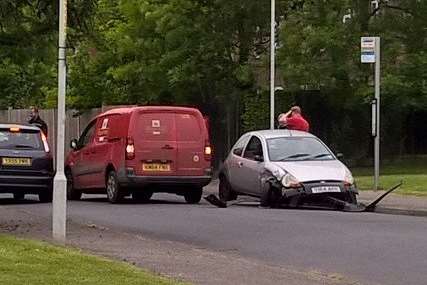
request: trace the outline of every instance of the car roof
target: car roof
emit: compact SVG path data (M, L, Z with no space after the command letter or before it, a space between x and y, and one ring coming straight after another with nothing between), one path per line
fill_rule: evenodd
M133 106L135 107L130 107L116 108L109 110L97 116L97 117L106 116L104 115L123 114L129 114L134 112L143 111L172 111L197 112L199 111L195 108L188 107L168 106Z
M316 138L315 136L307 132L294 130L280 129L276 129L274 130L261 130L249 132L246 134L251 135L257 135L265 139L268 139L282 137L307 137Z
M28 124L12 123L0 123L0 129L8 129L12 127L17 127L24 130L40 130L40 128L36 126Z

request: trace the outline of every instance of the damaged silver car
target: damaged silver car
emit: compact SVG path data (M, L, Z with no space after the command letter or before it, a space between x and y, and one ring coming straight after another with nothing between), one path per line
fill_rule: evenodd
M319 138L309 133L289 130L264 130L244 134L236 143L222 166L219 176L220 181L219 188L219 199L224 202L235 200L240 195L254 196L260 198L261 206L267 207L284 206L294 207L307 206L336 208L340 205L357 205L357 197L358 191L350 171Z

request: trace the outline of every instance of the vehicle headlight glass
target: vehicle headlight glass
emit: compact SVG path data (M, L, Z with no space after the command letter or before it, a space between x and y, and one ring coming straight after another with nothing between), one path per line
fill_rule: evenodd
M297 178L292 175L293 174L287 173L287 175L286 173L282 179L282 185L287 188L296 188L301 187L301 183L297 180Z
M349 184L352 185L354 184L354 178L351 173L347 168L345 174L344 182Z

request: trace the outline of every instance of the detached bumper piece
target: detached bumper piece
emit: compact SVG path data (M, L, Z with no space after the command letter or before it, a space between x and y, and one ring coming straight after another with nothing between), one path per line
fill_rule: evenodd
M327 194L323 195L306 195L306 197L301 197L303 196L302 192L296 190L288 193L290 199L283 205L287 208L304 209L324 209L337 210L347 212L374 212L377 204L389 194L400 187L403 183L401 182L391 188L372 202L367 205L360 203L352 203ZM229 206L246 202L253 202L253 199L250 200L246 199L240 199L228 203L219 199L216 195L211 194L203 198L213 205L222 208L226 208ZM310 199L303 199L308 198Z

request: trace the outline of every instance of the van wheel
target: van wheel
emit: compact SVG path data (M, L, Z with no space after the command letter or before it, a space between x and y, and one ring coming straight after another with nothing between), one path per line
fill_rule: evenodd
M25 196L25 193L13 193L13 198L15 201L19 201L24 200Z
M238 196L236 192L233 191L230 184L227 179L223 175L220 179L218 193L219 197L221 201L225 202L233 200L236 200Z
M74 188L73 177L71 171L67 170L65 174L66 175L67 183L67 199L70 200L80 200L82 195L81 191L78 190Z
M185 193L184 196L185 199L188 204L196 204L200 202L202 195L203 190L202 187L196 187L198 188L189 189L188 192Z
M153 192L149 190L145 190L143 189L141 190L132 192L132 199L138 202L146 203L149 202L153 194Z
M42 203L51 203L53 198L53 193L52 189L53 188L49 189L44 192L42 192L38 194L39 198L39 201Z
M115 171L111 171L108 173L106 186L108 201L111 203L117 203L121 201L123 199L124 195L120 190L119 184L118 183L117 176Z

